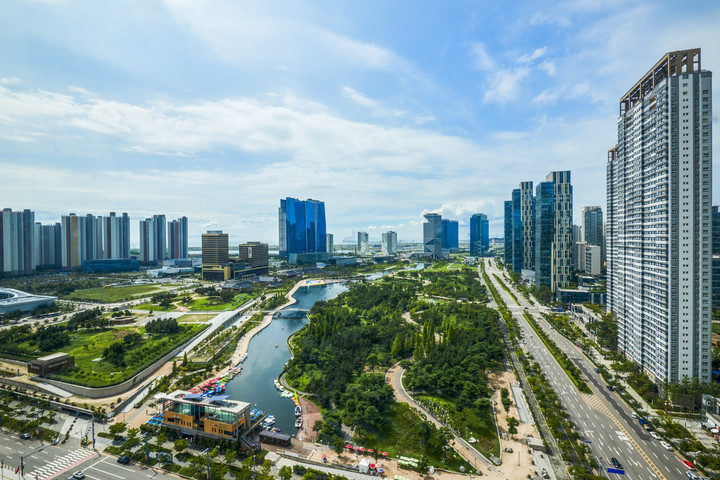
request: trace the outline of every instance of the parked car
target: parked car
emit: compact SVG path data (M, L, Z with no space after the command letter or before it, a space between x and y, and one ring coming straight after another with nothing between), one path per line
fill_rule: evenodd
M682 460L682 462L687 468L691 470L695 470L695 468L693 464L690 461L686 460Z
M21 433L20 436L21 439L25 439L26 440L31 438L31 435L28 433Z
M617 458L613 457L611 458L611 462L615 468L620 469L622 469L622 465Z
M670 451L673 449L671 445L668 443L664 441L661 441L661 446L667 450Z
M698 475L691 471L686 471L686 476L691 480L697 480L699 479Z
M83 471L81 470L76 472L72 475L74 479L79 480L81 480L85 478L85 475Z
M655 432L651 432L651 435L654 439L659 440L662 438Z
M633 411L631 414L632 418L634 418L634 419L638 418L638 414L637 413Z
M614 389L613 385L607 385L608 390L613 391L614 391Z
M130 462L130 458L127 456L120 456L119 458L118 456L117 462L121 464L129 464Z

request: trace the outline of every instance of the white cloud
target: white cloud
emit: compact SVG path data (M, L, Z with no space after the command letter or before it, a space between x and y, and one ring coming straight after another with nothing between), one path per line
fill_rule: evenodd
M14 76L12 77L1 77L0 80L0 84L5 85L10 85L17 84L21 82L21 78Z
M557 73L557 69L555 63L551 61L545 60L538 65L538 68L546 72L548 76L555 76Z
M559 97L559 94L556 92L551 92L546 89L541 92L540 94L533 98L533 102L541 105L545 105L555 103Z
M346 86L342 87L343 94L345 97L350 99L356 103L362 106L369 107L377 107L379 103L361 94L355 90Z
M518 58L518 63L528 63L533 61L544 56L547 51L547 47L545 45L544 47L534 50L532 54L528 55L524 55Z
M484 96L484 103L503 103L517 99L519 91L519 85L522 80L530 74L530 68L526 67L516 68L518 69L499 70L491 77Z
M489 71L497 67L496 63L492 60L488 53L487 53L485 45L483 43L477 42L472 47L472 53L474 57L474 62L476 67L481 70L485 71Z

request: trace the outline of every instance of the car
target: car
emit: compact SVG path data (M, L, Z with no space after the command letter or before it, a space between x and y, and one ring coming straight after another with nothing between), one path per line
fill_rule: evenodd
M690 461L686 460L682 460L682 463L690 470L695 470L695 467Z
M599 373L599 369L597 367L595 368L594 369L595 373Z
M662 447L669 451L673 450L672 449L672 446L668 443L664 441L661 441L660 443Z
M662 438L655 432L651 432L651 435L654 439L659 440Z
M613 385L607 385L608 390L613 391L614 391L614 389Z
M622 465L617 458L613 457L611 458L611 462L615 468L620 469L622 469Z
M645 427L646 431L651 432L653 431L652 427L648 424L645 424L644 429Z
M638 414L637 413L633 411L631 414L632 418L634 419L638 418Z
M21 433L20 436L21 439L25 439L26 440L31 438L31 435L28 433Z
M130 458L127 456L120 456L119 458L118 456L117 462L121 464L129 464L130 462Z
M691 480L697 480L699 479L698 475L691 471L686 471L686 476Z
M83 471L81 469L80 471L74 472L72 475L72 477L76 480L81 480L85 478L85 475Z

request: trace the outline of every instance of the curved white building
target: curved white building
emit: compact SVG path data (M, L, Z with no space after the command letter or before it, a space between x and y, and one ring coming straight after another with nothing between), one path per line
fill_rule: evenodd
M35 295L9 288L0 288L0 314L6 314L11 313L16 310L20 310L24 312L29 312L43 305L49 305L56 301L58 297Z

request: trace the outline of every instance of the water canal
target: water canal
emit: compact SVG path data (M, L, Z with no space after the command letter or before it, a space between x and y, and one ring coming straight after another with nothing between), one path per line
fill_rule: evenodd
M242 374L227 384L225 393L233 399L251 403L253 407L267 412L275 416L276 420L275 426L280 428L284 434L294 435L297 431L294 426L294 405L291 399L279 397L273 381L280 374L291 355L286 343L287 338L308 323L307 312L317 300L331 300L348 289L344 284L335 283L325 285L302 287L293 295L297 302L281 312L280 316L276 315L268 326L252 338L249 345L247 358L243 364Z

